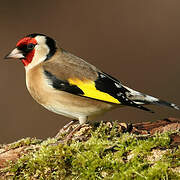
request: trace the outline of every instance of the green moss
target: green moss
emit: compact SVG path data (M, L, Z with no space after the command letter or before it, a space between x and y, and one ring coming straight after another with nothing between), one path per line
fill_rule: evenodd
M43 141L35 138L31 138L27 137L28 138L24 138L20 140L19 140L14 143L7 145L6 149L13 149L24 146L28 146L38 144L42 142Z
M41 143L39 148L35 151L34 150L28 154L23 156L15 163L11 163L9 167L3 170L5 174L7 172L12 175L8 176L18 180L25 179L40 179L44 180L69 179L80 179L84 180L91 179L111 179L115 180L132 179L149 179L147 180L156 179L176 179L180 178L178 172L174 172L173 169L180 166L180 151L178 147L170 151L170 133L157 134L154 136L140 136L127 133L120 133L118 124L114 123L113 127L109 127L105 123L101 123L99 127L95 128L90 132L91 136L87 141L73 141L69 144L60 144L56 145L56 139L49 139ZM152 149L166 149L160 158L155 158L155 160L151 160L150 156L153 156Z

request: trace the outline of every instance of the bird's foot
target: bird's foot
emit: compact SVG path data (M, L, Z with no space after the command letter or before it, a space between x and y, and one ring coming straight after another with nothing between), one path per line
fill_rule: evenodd
M59 139L60 138L62 134L67 133L69 132L72 127L72 125L73 125L78 121L74 119L71 121L62 128L61 128L57 134L56 133L55 139Z
M75 123L71 122L69 123L59 131L55 138L56 138L56 142L51 144L52 145L56 146L60 144L67 144L69 141L73 139L74 140L84 140L88 138L87 133L91 128L89 125L90 124L82 124L72 125ZM62 132L63 130L63 128L65 128L64 133ZM65 134L63 135L63 137L61 133Z
M75 134L78 136L76 137L80 137L83 133L84 135L84 131L86 131L86 128L84 127L87 127L87 124L78 124L64 139L65 142L67 142L72 139ZM80 130L83 129L83 131Z

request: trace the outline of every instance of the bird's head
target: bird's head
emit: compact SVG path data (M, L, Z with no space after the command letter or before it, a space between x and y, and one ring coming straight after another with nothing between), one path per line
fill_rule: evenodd
M16 48L11 51L6 57L5 55L5 59L9 59L13 58L16 59L20 59L23 63L25 67L32 66L36 65L46 60L47 60L55 54L57 48L56 46L56 42L51 38L45 35L41 34L34 33L34 34L27 35L27 36L18 41L17 45L16 43Z

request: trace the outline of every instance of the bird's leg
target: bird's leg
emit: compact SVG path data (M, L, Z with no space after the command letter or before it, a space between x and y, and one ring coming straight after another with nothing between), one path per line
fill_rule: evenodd
M66 142L71 139L72 139L73 136L75 132L76 132L82 128L86 122L87 121L87 117L83 117L79 118L80 125L79 123L66 137L65 140Z
M65 138L65 140L66 142L70 140L70 138L71 140L73 136L75 132L76 132L81 129L82 125L83 124L78 124Z
M70 127L70 126L74 124L79 120L74 119L72 120L61 129L64 130L64 131Z
M74 119L72 120L62 128L61 128L57 134L56 134L55 138L58 139L62 133L63 133L71 126L77 122L77 121L78 120Z

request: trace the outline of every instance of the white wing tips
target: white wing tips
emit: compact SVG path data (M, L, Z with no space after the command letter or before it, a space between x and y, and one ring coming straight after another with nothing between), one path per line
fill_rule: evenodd
M154 97L149 95L144 94L129 88L125 86L125 88L129 90L129 93L126 95L130 96L128 98L135 102L137 104L142 104L140 105L146 104L144 105L148 104L152 104L164 106L172 108L178 110L180 110L180 107L173 103L168 102Z
M151 96L147 95L146 94L144 100L145 98L145 102L149 102L151 104L155 104L163 106L170 107L177 110L180 110L180 109L176 104L165 101Z
M155 102L152 102L155 104L164 106L174 108L172 109L180 110L180 109L176 104L167 102L163 100L159 100Z

